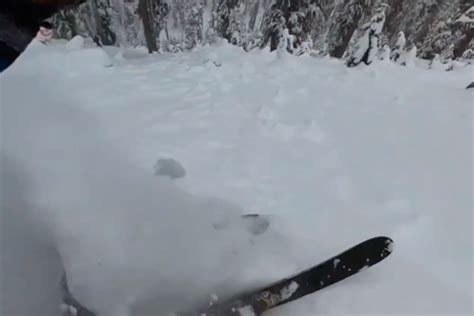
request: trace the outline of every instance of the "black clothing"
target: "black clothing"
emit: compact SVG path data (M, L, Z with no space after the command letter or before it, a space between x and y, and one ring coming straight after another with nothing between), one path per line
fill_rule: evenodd
M66 7L84 2L86 0L69 0L57 1L19 0L0 0L0 71L2 71L6 64L11 64L25 49L37 33L44 20L51 16L61 9Z

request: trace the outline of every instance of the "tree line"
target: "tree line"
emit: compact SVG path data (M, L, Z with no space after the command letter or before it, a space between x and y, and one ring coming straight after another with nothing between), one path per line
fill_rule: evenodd
M370 54L383 54L384 47L401 48L400 43L408 52L416 46L416 54L421 58L432 59L438 55L444 60L468 56L474 48L474 8L471 0L90 0L75 10L61 12L54 19L59 35L65 38L71 38L76 35L89 36L104 45L131 47L146 45L150 52L167 51L180 51L207 44L223 39L246 50L261 48L277 49L283 46L290 53L298 55L308 52L348 59L349 63L370 62ZM371 47L367 53L366 45Z

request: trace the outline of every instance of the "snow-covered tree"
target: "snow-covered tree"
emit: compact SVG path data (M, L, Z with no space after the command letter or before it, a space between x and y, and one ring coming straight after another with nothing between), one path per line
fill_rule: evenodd
M403 31L402 31L398 33L398 35L396 43L392 52L391 59L395 62L400 62L401 60L401 58L405 51L406 39L405 35Z
M166 28L167 20L169 13L169 4L165 1L167 0L152 0L152 8L153 20L155 31L155 33L158 39L160 37L160 33Z
M473 23L474 25L474 5L472 5L457 19L457 22L472 26Z
M365 24L362 28L362 35L357 41L347 62L348 67L353 67L358 65L363 62L367 65L369 65L375 60L380 48L379 45L379 40L385 21L385 8L382 6L372 18L369 23Z
M462 58L465 59L474 59L474 50L470 49L466 50L462 55Z
M192 49L198 44L202 42L202 28L203 24L202 15L202 6L200 2L195 2L191 1L187 3L185 8L183 25L184 29L184 47L187 49Z
M285 28L293 38L292 47L287 47L288 51L298 55L305 51L317 51L321 54L341 58L354 52L354 46L363 32L362 26L367 23L381 5L386 5L386 21L383 31L378 35L379 47L387 42L396 43L392 53L392 59L401 63L405 46L418 45L420 58L432 59L436 53L446 58L452 54L454 58L459 58L467 49L474 49L473 5L471 0L88 0L85 4L73 10L60 13L52 19L57 28L58 36L69 39L76 35L94 38L105 45L128 46L145 45L145 33L150 31L145 29L139 14L138 3L145 1L150 3L151 18L155 35L161 45L161 50L177 50L190 49L197 45L211 43L221 38L248 51L257 47L269 47L272 51L278 48Z
M287 5L284 12L286 23L286 27L291 35L293 36L293 42L292 46L289 50L297 54L301 54L302 50L312 49L308 45L312 46L314 38L320 38L323 34L325 30L325 21L326 23L324 8L327 8L323 4L329 1L298 0L300 1L287 1Z
M288 29L284 29L282 32L282 35L280 39L280 42L277 49L278 56L281 57L288 53L291 53L292 51L294 36L290 34Z
M92 16L92 20L94 24L95 30L95 34L98 39L102 44L107 45L113 45L117 44L117 37L116 33L118 28L118 13L115 9L111 0L93 0L88 3L91 7Z
M367 10L370 1L362 0L350 0L346 1L338 1L338 2L332 15L331 22L327 37L329 55L333 57L342 58L348 47L351 39L358 26L359 21L361 20Z
M418 51L417 47L414 45L407 53L404 61L402 64L402 65L413 68L414 67L416 66L417 51Z
M57 36L61 38L71 39L77 35L85 35L89 36L95 34L91 28L91 16L90 7L86 4L82 4L76 8L64 11L61 11L52 18L51 20L56 29Z
M380 52L380 57L379 59L384 62L389 63L391 58L391 49L389 45L387 44L385 44Z
M263 23L262 27L263 39L261 46L264 47L268 45L270 46L270 50L273 51L277 49L281 41L281 37L283 36L283 32L286 27L286 22L284 17L283 12L277 5L273 5L265 14Z
M121 15L122 35L120 38L120 45L127 47L129 46L134 47L145 44L145 38L143 29L143 25L138 14L138 1L134 0L129 1L124 1L123 5L121 8Z
M226 39L232 44L240 46L244 46L245 42L247 38L248 28L250 21L250 14L253 8L250 2L243 0L215 0L216 4L214 6L215 28L219 36Z
M460 11L462 14L457 18L453 24L454 33L456 34L454 41L454 47L453 54L455 58L461 57L466 50L474 48L474 6L472 5L472 1L461 0ZM471 5L468 9L464 11L468 6L469 4Z

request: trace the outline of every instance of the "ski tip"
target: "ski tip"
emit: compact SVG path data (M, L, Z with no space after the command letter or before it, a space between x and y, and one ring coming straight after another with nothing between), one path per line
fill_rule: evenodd
M379 243L382 249L382 257L386 257L390 255L393 252L394 248L394 240L389 237L384 236L381 236L371 239L375 242Z

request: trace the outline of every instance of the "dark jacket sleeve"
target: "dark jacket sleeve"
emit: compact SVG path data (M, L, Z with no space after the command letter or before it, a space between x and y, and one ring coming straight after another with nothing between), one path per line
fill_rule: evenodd
M6 4L15 5L42 5L53 6L57 7L72 6L80 4L86 1L87 0L2 0L1 2Z
M24 50L34 36L35 37L41 23L46 19L50 17L60 10L83 3L86 0L0 0L0 41L20 52Z

